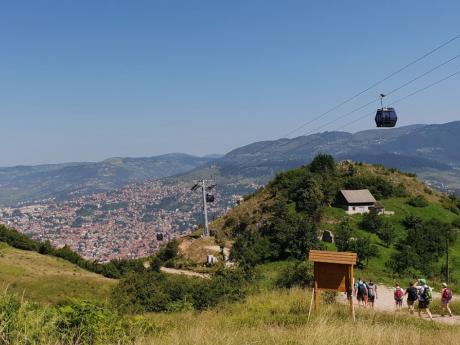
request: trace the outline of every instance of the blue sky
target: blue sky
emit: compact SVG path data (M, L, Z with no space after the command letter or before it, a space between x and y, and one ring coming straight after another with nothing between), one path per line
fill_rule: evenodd
M77 161L94 161L116 156L149 156L171 152L184 152L194 154L222 153L254 141L278 138L433 48L460 33L460 1L454 1L250 1L187 0L143 1L54 0L0 1L0 115L3 143L0 147L0 166ZM441 123L460 119L460 75L402 102L397 107L401 125L417 123ZM345 106L291 135L296 136L315 131L318 127L394 88L448 59L460 53L460 38L449 45ZM342 120L323 127L321 131L343 129L352 132L373 127L373 115L344 127L348 123L375 110L377 103ZM394 94L387 102L394 100L460 69L460 58Z

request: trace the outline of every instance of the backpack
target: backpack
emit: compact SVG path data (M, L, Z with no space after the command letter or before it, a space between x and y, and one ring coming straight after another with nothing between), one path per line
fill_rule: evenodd
M359 282L357 288L359 296L360 295L365 295L365 291L366 287L364 283L365 282Z
M370 297L374 297L375 295L374 284L368 284L368 296Z
M409 287L407 290L408 296L408 300L411 301L416 301L418 293L417 288L413 287Z
M398 287L397 287L394 292L394 297L396 300L400 300L402 299L404 294L403 295L403 291L402 288Z
M450 289L446 288L443 291L442 295L442 299L448 301L450 301L452 298L452 293Z
M423 289L422 293L421 291L421 300L424 301L430 302L432 299L431 287L426 286Z

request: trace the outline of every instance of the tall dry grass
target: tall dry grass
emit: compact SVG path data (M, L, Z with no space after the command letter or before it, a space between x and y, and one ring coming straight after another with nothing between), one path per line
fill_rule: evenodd
M358 310L356 324L350 321L347 308L343 306L321 306L321 311L308 322L308 296L303 290L292 290L290 291L272 291L249 297L246 302L224 306L217 310L200 313L158 314L149 315L148 319L156 325L157 333L138 341L137 344L186 345L198 344L203 345L257 344L296 345L306 344L311 345L353 345L357 344L388 345L433 345L438 344L449 345L460 344L460 327L443 325L411 317Z

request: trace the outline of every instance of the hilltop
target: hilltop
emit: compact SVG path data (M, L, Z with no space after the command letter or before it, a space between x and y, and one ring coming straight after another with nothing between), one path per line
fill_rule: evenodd
M460 121L441 124L424 125L420 124L400 127L389 130L374 129L351 133L337 131L318 133L305 136L300 136L292 139L284 138L276 140L256 142L233 150L221 158L206 164L183 176L212 176L223 183L243 179L250 179L260 184L265 184L274 177L276 173L301 166L312 160L315 155L326 152L338 160L350 159L356 161L385 164L388 168L395 168L406 171L417 173L419 177L439 189L460 190L460 154L456 148L459 143L457 134L460 129Z
M211 228L217 243L225 243L233 246L231 257L236 260L249 262L258 265L289 259L304 259L309 248L358 251L360 262L357 271L380 282L392 284L397 277L412 279L417 276L426 276L439 281L444 279L445 245L445 230L449 233L451 274L452 282L460 282L460 243L455 234L460 225L459 200L436 191L421 181L412 173L405 173L393 168L388 169L381 165L373 165L344 161L334 166L333 170L313 171L311 164L279 174L267 186L248 196L237 206L211 224ZM387 211L387 215L347 215L343 209L334 204L339 189L357 189L368 188ZM335 243L322 242L318 240L326 229L335 235ZM422 264L407 261L404 256L418 258ZM410 254L404 241L413 241ZM195 253L200 251L194 246L188 245ZM400 263L391 261L397 259L399 254L402 258ZM416 238L408 239L414 231ZM431 252L431 256L424 252Z

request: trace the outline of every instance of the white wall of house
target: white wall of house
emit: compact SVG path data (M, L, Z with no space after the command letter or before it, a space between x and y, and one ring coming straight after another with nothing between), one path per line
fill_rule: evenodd
M346 213L351 215L354 214L360 214L369 213L370 211L370 207L372 206L350 206L349 204L347 211L346 209Z

